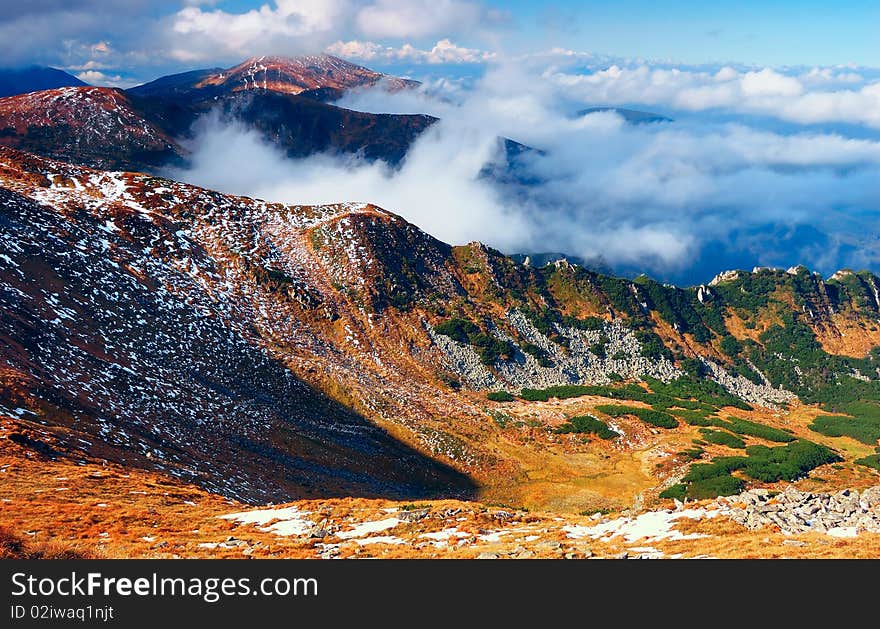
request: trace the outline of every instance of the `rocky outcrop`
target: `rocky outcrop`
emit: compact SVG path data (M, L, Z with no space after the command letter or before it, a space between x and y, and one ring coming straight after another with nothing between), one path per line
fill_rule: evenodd
M429 336L445 357L446 366L461 378L463 384L472 389L497 389L502 388L503 383L482 363L480 357L471 346L456 341L444 335L437 333L431 326L426 324L426 330Z
M749 490L738 495L720 499L725 515L749 529L757 529L767 526L777 526L784 534L795 534L817 532L840 537L855 537L860 531L880 533L880 486L859 491L848 489L833 493L818 493L802 492L789 485L782 493L774 493L762 488Z
M708 286L715 286L721 283L726 281L730 281L736 279L740 277L740 271L736 270L728 270L719 273L709 282Z
M702 360L703 364L709 369L712 378L726 389L744 401L769 408L777 408L781 405L794 401L797 397L792 393L782 388L772 387L764 378L764 384L757 384L740 375L734 376L718 364L710 360ZM751 365L753 369L757 372L755 366Z
M539 388L567 384L609 384L612 380L609 374L617 374L628 379L637 379L647 375L667 382L683 374L666 358L650 359L641 355L642 346L631 330L618 322L607 322L601 330L592 331L556 324L556 330L568 343L567 350L540 332L522 312L514 309L507 313L507 322L517 337L493 325L490 331L495 337L511 344L515 350L510 360L498 360L492 366L492 370L482 364L478 355L471 347L438 334L428 325L428 333L446 358L447 367L459 375L465 385L475 389L522 388ZM536 357L521 349L527 342L538 347L543 351L551 366L542 366ZM598 355L593 351L601 341L604 348L603 355Z

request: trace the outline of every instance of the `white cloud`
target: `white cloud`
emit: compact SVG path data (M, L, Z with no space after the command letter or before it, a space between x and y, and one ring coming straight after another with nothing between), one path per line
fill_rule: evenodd
M462 47L455 44L448 39L442 39L435 44L430 51L421 51L407 44L401 49L401 58L408 58L418 61L435 64L452 63L476 63L492 61L496 57L495 53Z
M303 38L307 44L313 37L334 32L338 25L345 20L351 4L348 0L278 0L243 13L232 13L218 9L206 10L193 6L186 7L174 15L170 27L170 35L175 45L171 56L187 61L219 54L251 54L259 51L268 52L267 48L278 47L287 51L298 46L297 39Z
M493 136L464 134L464 129L453 125L435 125L424 133L411 149L400 170L396 171L379 162L373 163L327 155L292 161L256 134L237 124L226 124L211 116L201 127L194 147L192 171L170 173L192 182L224 191L250 194L256 197L312 204L345 201L369 201L402 215L430 233L452 242L469 242L495 231L494 243L499 246L515 246L530 239L528 220L514 209L506 207L497 191L479 178L480 168L498 152L499 145Z
M479 21L482 13L480 7L472 2L461 0L377 0L373 3L364 7L357 13L356 24L360 32L368 37L385 38L416 38L453 32L459 33L476 25Z
M166 35L171 57L181 61L192 61L220 56L246 56L256 54L290 54L313 52L328 46L348 46L368 59L369 55L388 54L380 45L355 39L344 44L340 38L354 36L405 39L413 39L464 32L477 25L485 13L479 4L465 0L274 0L254 9L238 13L216 8L186 6L168 20ZM434 63L444 55L461 57L467 54L474 56L478 51L459 48L444 40L450 45L422 53L422 62ZM419 56L422 52L413 48L406 56Z
M420 49L408 43L398 47L384 46L375 42L354 40L346 42L337 41L326 48L326 52L342 57L357 59L365 61L405 61L428 64L465 63L483 63L492 61L496 58L496 54L492 52L458 46L448 39L441 39L429 50Z
M686 111L724 110L737 113L766 115L801 124L842 122L880 128L880 82L866 83L861 76L849 71L834 72L830 69L814 69L799 76L792 76L773 69L742 71L727 67L714 71L660 68L643 64L629 67L615 65L587 74L575 74L557 70L546 73L558 86L567 90L570 96L591 104L625 104L660 105Z
M369 41L363 41L353 40L344 42L340 40L335 42L327 47L325 51L336 56L352 59L357 59L365 61L371 61L377 59L385 60L395 58L397 51L393 48Z
M761 71L745 73L740 79L740 88L743 94L748 97L779 96L797 96L803 92L803 86L797 79L783 75L769 68L765 68Z
M586 257L603 256L610 263L702 282L719 270L717 264L688 276L686 271L708 246L749 251L749 264L863 265L880 263L880 246L868 238L880 230L880 142L826 133L775 133L738 124L707 125L698 121L634 126L610 112L572 118L555 76L541 77L516 66L501 64L493 67L472 91L455 86L454 99L432 99L433 85L389 95L380 89L347 95L339 104L356 109L377 112L428 112L443 118L414 145L400 169L330 156L288 161L254 134L237 127L212 126L195 149L196 169L181 176L195 183L231 192L296 203L368 200L401 215L446 242L459 243L477 239L507 251L561 251ZM524 157L527 172L541 183L528 187L504 187L480 177L481 166L496 154L498 136L510 137L547 152ZM761 230L769 224L808 227L829 238L819 243L797 237L785 243ZM792 89L764 74L762 92L775 94ZM708 78L722 84L734 80L726 69ZM669 71L659 77L676 81L676 72Z
M126 79L117 74L107 74L98 70L87 70L74 74L77 78L91 85L97 86L116 87L126 88L131 87L136 83Z

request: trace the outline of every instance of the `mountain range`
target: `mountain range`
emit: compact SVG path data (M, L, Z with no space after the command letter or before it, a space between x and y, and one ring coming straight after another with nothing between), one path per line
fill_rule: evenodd
M25 68L0 68L0 98L30 92L67 87L77 87L86 86L87 84L74 76L62 70L48 67L32 66Z
M411 89L414 84L324 56L295 59L256 58L229 70L204 70L164 78L133 90L68 86L0 99L0 427L17 460L42 461L47 467L106 464L145 478L171 478L210 496L252 505L297 500L425 499L452 498L562 514L630 511L752 490L781 491L793 481L806 491L876 485L880 428L880 277L846 268L826 279L804 267L723 271L706 284L681 289L643 276L625 280L554 254L513 258L480 243L445 244L402 218L367 202L308 206L229 196L155 175L158 168L186 161L185 138L195 120L215 108L250 125L291 155L330 150L356 152L395 163L434 118L357 113L321 101L346 89ZM390 508L403 512L435 509L402 502Z
M379 160L398 166L415 139L438 119L428 115L376 114L355 111L330 104L349 90L376 88L393 91L417 88L417 81L388 76L328 55L291 58L255 57L231 68L198 70L161 78L128 90L86 86L67 87L20 94L0 101L0 144L79 164L101 168L155 172L167 167L185 165L188 159L187 140L192 138L195 123L211 111L228 120L235 120L252 129L290 157L304 157L322 152L358 155L370 161ZM525 147L510 140L503 143L509 161L513 162Z

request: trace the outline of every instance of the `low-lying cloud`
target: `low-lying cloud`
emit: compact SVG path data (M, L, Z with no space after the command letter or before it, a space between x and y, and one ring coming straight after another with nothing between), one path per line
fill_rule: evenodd
M846 68L813 69L796 74L787 74L770 68L743 70L725 67L715 70L694 70L658 67L642 64L630 67L614 65L591 73L548 72L548 78L578 98L591 102L611 105L633 103L660 105L683 111L725 110L740 113L766 115L801 124L840 122L866 125L880 130L880 82L868 82L858 73Z
M703 282L727 266L806 264L827 274L842 266L880 268L880 142L812 130L782 133L740 123L715 123L689 118L667 123L632 125L611 111L576 117L576 103L554 74L535 75L517 67L497 67L470 89L457 84L435 84L419 92L389 94L378 90L348 95L340 105L373 112L428 112L442 117L417 140L398 169L348 156L325 155L290 160L254 131L213 116L203 122L193 148L192 169L177 176L198 184L230 192L292 203L324 203L345 200L370 201L406 218L433 235L452 244L480 240L507 252L560 251L590 259L601 258L621 273L645 271L662 278L685 283ZM502 183L484 174L484 165L504 159L498 137L508 137L542 150L519 156L515 171L522 183ZM796 98L804 94L765 75L747 89L757 97L789 91ZM635 91L625 102L638 101Z

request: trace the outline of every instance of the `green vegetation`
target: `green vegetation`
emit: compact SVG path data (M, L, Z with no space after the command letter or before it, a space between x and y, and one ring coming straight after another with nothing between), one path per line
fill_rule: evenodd
M436 332L464 344L469 344L469 337L480 332L479 327L470 321L458 318L453 318L438 325L434 328Z
M614 399L645 401L651 400L652 394L636 384L629 384L621 387L617 387L598 385L561 385L553 386L543 389L524 388L519 396L526 401L547 401L552 398L564 399L589 395L606 397Z
M414 511L426 509L430 509L432 504L427 503L417 504L413 503L409 503L403 505L399 507L401 511L405 511L406 512L410 511Z
M625 313L633 317L638 317L643 316L640 305L637 301L631 289L632 284L626 280L603 275L596 275L595 280L599 288L605 295L615 310Z
M587 395L601 396L623 401L640 401L651 405L653 413L647 413L648 409L635 409L639 413L632 413L649 423L656 423L662 427L675 427L677 423L673 416L678 417L690 425L723 427L738 432L732 425L712 416L720 406L726 405L741 408L752 408L730 394L719 385L711 381L703 381L688 377L683 377L668 383L646 376L651 392L634 383L618 386L572 385L555 386L544 389L522 389L521 398L528 401L546 401L553 397L562 399ZM746 434L755 434L763 428L764 438L781 441L791 441L794 437L763 425L746 422L738 427Z
M672 486L663 491L658 496L663 499L675 499L683 502L687 497L688 486L684 484L680 483Z
M506 391L502 390L500 391L492 391L487 394L487 399L491 401L498 402L511 402L515 400L515 397L510 393Z
M684 400L693 399L706 405L714 407L729 406L745 410L752 410L751 406L729 392L716 382L710 380L684 376L668 383L649 377L644 378L654 393Z
M616 431L610 429L607 424L591 416L578 416L570 418L567 422L556 429L556 432L560 434L575 433L592 433L603 439L613 439L620 436Z
M720 420L716 425L726 428L738 434L751 436L775 442L785 443L794 441L795 437L789 433L763 424L757 423L742 419L731 417L725 422Z
M536 329L553 342L563 347L567 348L569 343L567 338L561 335L556 328L556 324L562 323L562 316L555 310L546 308L540 311L524 309L522 311Z
M677 485L662 493L661 497L667 498L683 496L696 499L735 494L742 490L744 485L743 480L730 475L735 471L741 471L753 479L765 482L775 482L781 480L793 481L804 476L817 467L842 460L839 456L827 447L804 440L798 440L783 446L771 448L761 445L749 446L746 450L746 456L716 457L709 463L693 464L687 474L683 477L681 485Z
M546 351L537 345L528 342L521 345L522 352L532 355L536 359L541 367L550 368L554 366L553 362L550 359Z
M805 475L813 469L822 465L843 460L839 456L827 447L804 440L798 440L783 446L771 448L761 445L750 446L746 450L748 456L744 468L745 473L757 480L765 482L775 482L781 480L793 481Z
M658 427L667 428L674 428L678 426L678 423L673 416L667 413L650 409L646 409L621 405L600 405L595 408L598 411L614 417L629 415L635 416L644 422Z
M602 331L604 328L605 320L596 316L592 316L581 319L569 316L563 317L563 323L568 326L587 331Z
M738 356L742 349L740 342L734 337L728 334L721 338L720 345L721 351L726 355L732 358Z
M645 276L639 276L634 282L647 296L647 302L650 308L658 312L662 319L680 331L691 333L697 342L704 343L711 339L711 333L704 323L705 315L701 304L696 300L695 295L681 289L663 285Z
M851 411L851 405L880 399L880 379L867 380L851 377L851 373L858 370L866 374L876 374L878 354L873 353L863 359L828 354L822 348L810 327L790 313L783 315L783 325L773 325L760 335L761 345L751 344L748 349L749 358L766 376L773 386L781 386L793 392L806 403L818 403L828 411L852 415L860 420L854 424L873 425L880 414L880 407L868 408L857 406ZM816 424L818 432L844 430L848 431L852 429L837 420L824 419ZM872 432L870 428L855 429L863 439Z
M657 410L665 410L673 408L690 410L694 411L698 411L704 414L710 414L716 410L715 406L695 400L687 400L668 398L665 396L656 395L657 401L652 405Z
M843 406L843 410L850 416L834 415L826 415L818 416L809 427L813 430L822 434L833 437L847 436L869 445L875 445L880 437L880 405L872 402L851 402Z
M744 360L737 358L734 362L733 366L728 371L734 376L741 375L753 383L760 386L764 384L764 380L752 367L749 363Z
M718 426L720 420L712 416L714 411L678 409L670 409L669 412L686 423L693 426Z
M700 447L696 447L691 449L682 451L676 454L690 460L697 460L701 458L705 451Z
M758 273L742 273L738 279L718 284L712 288L722 297L724 302L738 310L745 311L747 315L754 313L769 303L769 296L781 283L777 273L770 271L762 271Z
M669 349L665 347L662 340L657 334L650 330L635 330L634 335L641 345L641 353L643 357L658 360L662 358L672 359L672 354Z
M856 460L855 463L861 465L869 467L880 471L880 454L874 454Z
M744 441L740 438L728 432L722 431L716 431L705 429L700 431L703 436L704 440L710 443L721 445L736 449L742 449L746 447Z
M503 412L499 411L490 411L489 415L498 426L503 429L508 427L514 420L514 418L507 414Z
M607 356L606 350L607 342L607 336L604 343L600 341L591 345L589 351L593 354L598 358L603 359Z
M700 378L705 375L705 365L699 359L693 358L685 358L680 360L680 368L684 371L692 378Z
M718 496L733 495L741 492L745 485L743 479L728 475L721 475L692 482L685 485L687 498L700 499L714 498Z
M480 357L482 363L486 365L492 365L497 359L502 357L506 359L511 357L513 350L509 343L500 340L490 335L482 332L469 337L470 342Z
M477 325L470 321L458 318L453 318L436 326L435 331L461 343L470 344L480 357L482 364L491 365L500 357L509 358L512 354L512 348L509 344L481 331Z

